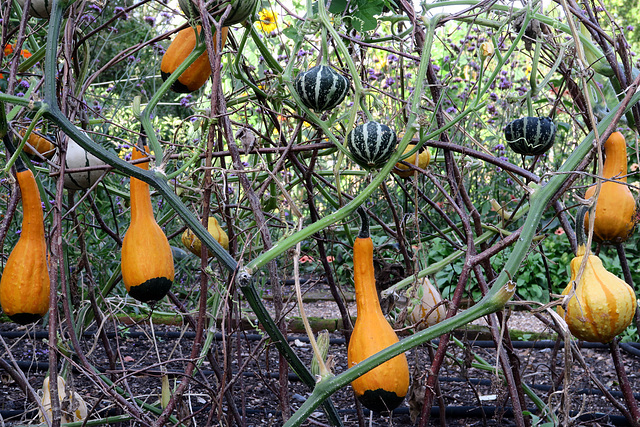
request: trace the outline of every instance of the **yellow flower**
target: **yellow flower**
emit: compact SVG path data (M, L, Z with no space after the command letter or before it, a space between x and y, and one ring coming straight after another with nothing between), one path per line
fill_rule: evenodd
M270 33L277 29L278 24L277 23L278 16L277 12L264 8L258 13L260 19L257 24L262 31L266 33Z

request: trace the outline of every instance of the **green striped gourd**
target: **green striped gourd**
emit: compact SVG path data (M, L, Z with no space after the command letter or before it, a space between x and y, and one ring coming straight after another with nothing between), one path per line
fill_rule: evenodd
M29 11L30 16L43 19L48 19L50 16L53 0L32 0L30 4ZM18 0L18 2L24 11L25 0Z
M70 138L68 139L65 165L65 170L85 168L96 166L105 165L104 162L92 154L88 152L73 140ZM72 172L65 172L64 179L64 187L68 189L79 190L90 188L105 172L104 168L91 170ZM56 155L54 162L59 158Z
M380 167L384 165L396 149L397 139L395 131L388 126L374 121L371 121L364 124L356 126L347 136L347 147L353 156L354 160L361 166L368 169Z
M318 112L326 111L334 108L344 100L349 90L350 84L349 79L345 77L329 66L320 64L298 74L294 82L294 86L297 93L305 106Z
M252 16L256 9L258 0L210 0L205 2L205 6L215 20L219 19L230 3L232 8L224 21L224 26L229 26L243 22ZM178 0L180 8L187 18L195 20L200 18L197 6L193 0Z
M518 154L530 156L539 155L545 153L553 144L555 140L556 126L550 118L524 117L510 122L504 129L505 139L512 150Z

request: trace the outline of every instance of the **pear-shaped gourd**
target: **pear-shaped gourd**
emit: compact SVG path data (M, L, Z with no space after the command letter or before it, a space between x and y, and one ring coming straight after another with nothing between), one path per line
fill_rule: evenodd
M208 231L213 237L224 249L228 249L229 245L229 239L226 233L218 223L217 219L212 216L208 218ZM181 237L182 242L186 248L196 256L200 257L202 244L199 238L188 227L183 233ZM209 249L208 256L213 257L214 255Z
M602 182L600 192L596 203L593 236L597 242L608 243L620 243L626 241L633 231L636 220L636 202L627 184L627 153L625 137L619 132L613 132L605 143L604 148L606 157L603 166L602 175L607 181ZM595 185L586 190L585 198L591 198L595 193L596 187ZM588 214L584 225L589 226Z
M63 378L58 375L57 382L58 396L62 411L61 423L80 422L87 418L88 410L86 403L79 393L68 388ZM45 413L47 419L52 420L52 410L50 384L50 377L46 376L43 382L41 403L45 412L40 411L40 419L42 423L48 424L45 418Z
M415 165L421 169L425 169L429 165L430 161L430 155L429 151L425 149L418 153L415 153L408 157L403 160L404 162ZM399 176L404 178L408 178L413 176L417 171L401 162L397 162L393 171ZM408 153L415 148L415 144L409 144L405 149L403 153L404 154Z
M418 331L434 325L445 319L447 310L445 305L442 302L442 297L438 289L431 283L427 277L425 277L419 281L417 288L417 293L418 301L410 312L408 318L411 323Z
M197 42L197 34L201 32L201 27L197 26L195 31L191 26L178 32L175 38L171 43L163 56L161 63L161 75L164 81L180 66L191 53L195 47ZM172 90L179 93L188 93L193 92L201 88L206 82L211 74L211 67L207 51L205 50L180 76L171 86ZM227 37L228 27L223 27L221 31L222 37L222 46L224 46ZM214 33L213 42L217 47L216 36Z
M32 131L27 140L28 146L26 143L24 147L24 152L32 156L36 154L36 152L46 158L50 158L54 156L55 152L55 146L52 140L48 137L34 130ZM27 129L21 129L17 132L24 137Z
M124 237L121 253L122 259L121 264L123 281L130 296L142 302L157 301L163 298L169 290L174 280L174 267L172 251L166 236L155 220L150 195L148 184L138 179L130 177L131 224ZM134 147L131 159L136 160L144 158L146 154ZM137 166L148 171L148 162L137 163ZM148 149L145 144L145 150L148 154Z
M376 289L373 260L373 243L369 233L368 219L363 210L359 209L362 220L362 228L354 244L354 276L357 310L357 319L348 346L348 368L353 366L399 341L395 332L385 317L381 309ZM401 354L374 368L351 383L357 397L363 405L375 412L389 412L399 406L408 392L410 375L407 360L405 354Z
M559 306L557 311L565 320L571 332L576 338L590 342L608 343L617 335L624 331L628 327L635 315L637 300L634 290L625 282L605 269L599 257L594 255L589 255L582 275L578 278L579 270L586 252L583 220L587 209L583 207L578 214L576 229L578 237L578 247L575 258L571 261L571 279L562 294L570 296L565 308Z
M33 174L18 157L16 164L16 177L21 191L23 212L22 229L18 241L7 259L0 281L0 304L4 313L13 321L20 324L27 324L37 321L49 311L50 280L48 269L42 204L38 187ZM4 140L9 152L14 152L9 136L5 135Z

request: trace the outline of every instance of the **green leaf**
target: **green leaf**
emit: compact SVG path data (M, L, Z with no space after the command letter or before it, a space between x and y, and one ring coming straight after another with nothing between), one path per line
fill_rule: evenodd
M347 0L332 0L329 9L328 9L330 13L338 15L342 14L346 8L347 4Z
M356 7L350 16L345 17L346 19L350 19L352 26L359 32L363 32L370 31L376 28L377 24L377 19L374 17L381 14L385 4L384 0L356 0Z
M286 36L286 37L290 39L295 43L297 43L302 40L303 37L300 34L298 30L295 26L291 25L287 27L281 32Z

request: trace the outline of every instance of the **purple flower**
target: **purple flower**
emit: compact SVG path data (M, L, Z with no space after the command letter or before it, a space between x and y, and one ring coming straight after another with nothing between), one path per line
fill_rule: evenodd
M151 26L153 27L155 24L155 17L150 16L146 16L142 19Z
M628 25L627 27L627 31L632 31L634 30L634 26L632 25Z
M186 96L180 100L180 105L184 107L188 107L190 102L191 95L188 95Z
M23 87L24 89L28 89L30 87L29 82L23 79L19 82L19 86Z
M445 113L451 114L456 112L456 110L455 106L450 106L452 107L448 107L445 111L447 112Z
M23 92L19 92L15 94L17 95L16 96L20 97L24 97L24 93Z
M102 9L97 5L93 3L90 3L88 7L90 9L94 10L99 13L103 12L102 11Z
M119 16L122 19L127 20L129 16L125 11L125 8L118 6L114 8L114 14Z

